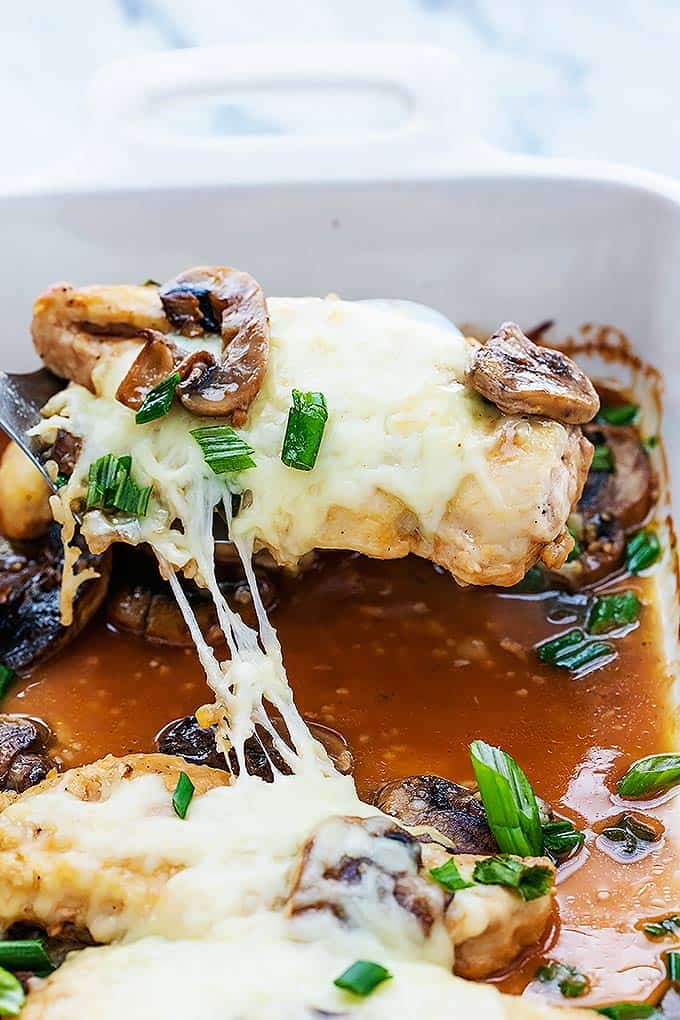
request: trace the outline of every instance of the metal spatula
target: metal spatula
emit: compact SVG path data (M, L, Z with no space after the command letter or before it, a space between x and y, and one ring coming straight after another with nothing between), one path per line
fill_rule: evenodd
M46 471L27 432L40 421L40 408L56 393L64 387L65 382L44 368L31 373L17 374L0 371L0 427L24 451L41 473L53 491L56 491L56 486Z

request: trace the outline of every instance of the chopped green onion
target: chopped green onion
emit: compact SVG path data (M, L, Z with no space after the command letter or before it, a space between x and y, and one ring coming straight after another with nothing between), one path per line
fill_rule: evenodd
M648 452L650 452L656 448L658 444L659 437L656 435L652 435L642 440L641 443L642 447Z
M429 875L448 892L453 893L473 886L475 882L467 880L461 875L453 857L440 866L430 869Z
M185 819L189 805L193 797L195 789L194 785L187 774L182 771L179 775L177 783L174 791L172 800L174 811L181 819Z
M632 590L619 593L597 597L590 612L587 627L588 633L597 634L615 627L637 621L641 606L639 599Z
M90 466L88 474L88 487L86 499L86 509L98 508L103 509L109 508L115 489L117 473L119 468L119 459L112 454L108 454L101 457Z
M650 1018L661 1018L661 1014L657 1011L656 1007L645 1003L620 1003L604 1007L595 1008L595 1012L613 1020L650 1020Z
M328 416L327 405L323 394L318 392L304 392L294 389L292 393L293 403L289 411L287 426L282 448L281 459L286 466L299 470L310 471L315 465Z
M151 286L160 287L161 285L159 282L151 278L149 278L141 285L146 287Z
M15 976L6 970L0 968L0 1015L5 1016L17 1016L20 1012L25 1000L25 995L21 984Z
M614 469L614 463L612 454L610 448L605 444L599 444L594 446L594 452L590 470L599 471L612 472Z
M67 485L69 481L69 477L62 473L58 473L55 479L54 483L57 489L62 488Z
M253 458L254 450L239 434L236 430L229 426L210 426L192 430L191 434L201 448L205 461L214 473L218 474L239 472L254 467L255 463Z
M648 794L656 794L680 782L680 754L658 754L648 756L634 763L617 783L617 793L624 797L638 797Z
M538 646L539 659L544 662L573 671L577 671L586 665L613 654L614 650L612 646L599 642L587 642L584 633L580 629L576 628Z
M626 566L630 573L635 574L648 567L658 560L661 554L661 547L656 532L651 529L642 529L629 539L626 545Z
M527 571L522 580L506 590L512 592L534 594L542 592L546 590L546 580L544 571L540 565L536 564Z
M381 965L370 961L358 960L349 967L338 977L333 982L335 986L361 997L366 997L372 993L377 986L392 977L389 971Z
M4 697L8 689L12 683L16 675L13 669L0 662L0 698Z
M135 483L130 474L133 459L128 455L116 457L110 453L98 459L90 467L88 477L88 489L86 499L86 509L117 510L140 517L146 514L151 493L151 486L141 488Z
M590 982L587 976L573 966L564 964L557 961L552 961L540 967L535 976L542 982L555 985L563 996L572 998L581 996L590 990Z
M672 982L676 982L680 981L680 951L669 951L665 957L668 980Z
M476 862L472 876L477 883L507 886L516 890L524 901L530 901L546 895L553 885L553 874L550 868L542 865L528 865L516 858L503 855L498 855Z
M538 654L541 661L551 664L556 664L559 657L569 649L575 646L579 646L585 641L585 634L579 629L573 629L538 646Z
M636 419L639 413L639 406L635 404L625 404L617 406L602 406L595 420L597 422L620 426L632 424Z
M480 740L474 740L470 747L471 760L482 801L487 814L488 823L502 853L512 853L522 856L536 856L541 854L543 845L539 811L534 793L523 771L509 754Z
M565 819L545 823L542 828L543 834L544 851L556 862L564 860L583 845L585 837L583 833L576 829L572 823Z
M25 940L10 940L0 941L0 967L14 972L19 971L50 972L55 968L46 952L44 942L40 939L27 939Z
M668 936L677 937L680 933L680 914L673 914L655 922L651 922L643 925L642 930L649 938L656 939L664 938Z
M136 413L135 419L137 424L147 423L165 416L171 408L175 395L176 388L180 381L180 373L176 371L148 392Z

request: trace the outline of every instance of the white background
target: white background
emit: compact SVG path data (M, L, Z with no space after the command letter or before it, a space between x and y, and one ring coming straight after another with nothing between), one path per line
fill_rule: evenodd
M680 175L680 0L542 0L287 0L15 0L3 0L0 22L0 96L3 136L0 182L48 169L77 147L84 135L86 85L99 66L114 59L157 50L262 40L270 42L364 40L421 41L447 46L468 61L474 78L474 101L481 132L498 145L526 153L609 159ZM221 130L231 130L228 116L224 117Z

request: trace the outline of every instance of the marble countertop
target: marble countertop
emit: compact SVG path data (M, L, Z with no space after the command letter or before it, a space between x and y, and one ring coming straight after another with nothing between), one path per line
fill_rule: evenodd
M222 0L92 0L33 0L29 3L7 5L3 12L0 71L5 143L0 167L0 183L48 169L80 145L84 130L87 84L100 66L118 58L153 51L229 43L266 41L276 43L355 40L434 43L450 48L468 62L477 82L472 99L482 135L497 145L524 153L614 160L680 176L680 4L675 0L557 0L548 4L533 0L311 0Z

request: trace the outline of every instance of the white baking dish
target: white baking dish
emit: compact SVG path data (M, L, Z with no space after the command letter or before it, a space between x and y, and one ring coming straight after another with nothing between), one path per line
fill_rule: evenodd
M549 317L557 320L557 335L564 336L588 322L613 324L625 332L640 355L660 369L666 384L664 437L677 492L680 496L680 353L676 333L680 315L680 183L622 167L516 157L493 150L480 139L465 104L470 72L448 52L428 48L359 46L245 47L166 53L116 65L99 76L92 93L94 133L79 153L48 182L36 180L0 200L0 226L4 243L3 368L28 368L33 358L27 333L32 298L47 284L61 278L75 283L163 279L188 265L226 261L251 271L270 294L322 294L334 290L347 297L394 296L431 304L456 320L491 327L508 318L527 326ZM311 92L327 111L316 134L216 136L209 131L214 103L249 100L262 110L274 98L289 116ZM670 614L669 644L677 633L677 614Z

